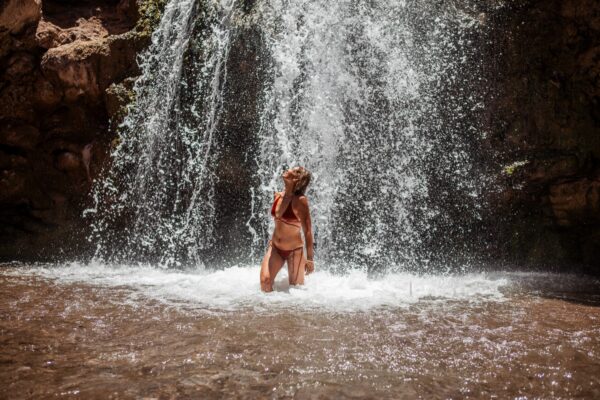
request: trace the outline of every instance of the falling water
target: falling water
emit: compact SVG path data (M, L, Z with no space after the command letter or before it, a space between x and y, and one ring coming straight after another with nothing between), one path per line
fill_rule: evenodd
M248 131L258 150L246 149L245 158L255 159L254 180L247 183L252 202L235 206L247 210L245 219L234 219L226 229L246 232L249 258L260 256L272 225L267 213L274 191L281 189L280 173L286 165L305 165L315 177L308 193L318 245L317 256L322 260L336 260L369 268L422 267L445 250L448 256L457 250L456 241L472 228L467 222L478 219L484 174L476 170L473 156L482 133L477 122L477 110L481 108L480 56L474 39L482 28L480 10L466 2L340 0L335 2L266 0L236 4L234 0L207 1L171 0L146 52L140 57L142 74L134 86L135 101L121 127L118 144L112 152L112 164L94 188L95 206L88 210L94 221L90 240L97 245L96 257L107 260L150 260L169 265L185 263L203 264L208 254L224 247L216 238L215 227L225 223L216 211L220 206L214 189L222 177L218 167L223 148L220 118L229 104L225 99L232 42L244 36L235 31L250 24L260 32L262 47L256 56L268 70L257 91L257 129Z
M119 143L112 153L112 168L94 190L95 208L87 211L95 214L91 241L97 244L97 258L129 260L150 259L168 265L178 265L183 260L202 263L201 253L214 244L213 231L215 215L213 196L215 176L215 160L218 154L214 141L222 105L222 92L226 77L224 66L228 57L231 33L230 24L234 10L235 0L200 3L193 0L172 0L167 5L160 24L152 36L152 43L148 50L140 57L142 72L134 87L135 101L121 127Z
M265 83L257 173L261 180L260 190L256 191L257 239L272 227L263 216L275 190L281 187L280 172L285 165L305 165L315 176L308 195L311 201L313 223L318 234L319 258L372 267L415 267L420 269L446 246L446 258L461 248L455 244L468 229L468 221L478 218L484 174L474 169L473 153L482 134L476 119L476 110L480 107L483 78L478 75L481 57L472 38L481 28L481 16L474 7L456 2L406 1L369 1L342 0L333 2L310 1L292 2L273 0L262 3L264 34L273 65L270 82Z

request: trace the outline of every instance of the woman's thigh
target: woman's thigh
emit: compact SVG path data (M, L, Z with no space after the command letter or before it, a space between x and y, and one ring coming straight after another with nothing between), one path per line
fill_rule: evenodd
M288 256L287 260L289 280L289 285L304 285L305 267L305 259L304 255L303 248L301 248L294 251Z
M279 252L273 250L272 244L269 244L267 251L265 255L261 264L261 269L260 273L261 285L264 291L265 289L266 291L265 284L270 287L268 288L272 291L272 285L274 281L277 274L282 267L285 261L278 253Z

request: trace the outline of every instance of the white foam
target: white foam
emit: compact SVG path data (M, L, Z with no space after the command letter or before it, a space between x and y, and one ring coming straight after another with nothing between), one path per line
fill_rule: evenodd
M404 307L419 301L444 300L452 299L472 301L491 300L502 300L503 296L499 289L510 281L501 275L490 275L483 273L456 275L417 275L406 273L392 273L376 278L371 278L363 271L352 271L343 275L321 271L308 276L304 286L290 287L287 282L287 271L283 270L277 277L274 292L266 294L260 291L258 266L234 266L220 270L208 270L201 268L182 270L165 269L154 266L138 266L70 263L70 264L18 268L3 271L4 274L24 275L28 274L53 279L60 283L84 283L109 287L127 287L132 289L132 297L142 296L170 303L215 310L233 310L247 308L258 310L277 308L323 309L329 311L358 311L381 307L397 308Z

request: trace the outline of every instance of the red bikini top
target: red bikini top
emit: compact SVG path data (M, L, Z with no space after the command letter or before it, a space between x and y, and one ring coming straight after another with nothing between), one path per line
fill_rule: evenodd
M290 201L290 203L285 211L281 217L282 220L295 221L299 221L298 217L294 213ZM272 206L271 213L274 218L277 205L282 196L278 195L274 202Z

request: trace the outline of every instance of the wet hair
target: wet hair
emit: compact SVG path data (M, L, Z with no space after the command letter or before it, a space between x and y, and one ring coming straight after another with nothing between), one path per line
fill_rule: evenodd
M303 167L298 167L299 172L298 181L295 186L294 190L294 194L297 195L304 195L307 188L311 180L312 175L311 174L308 170Z

